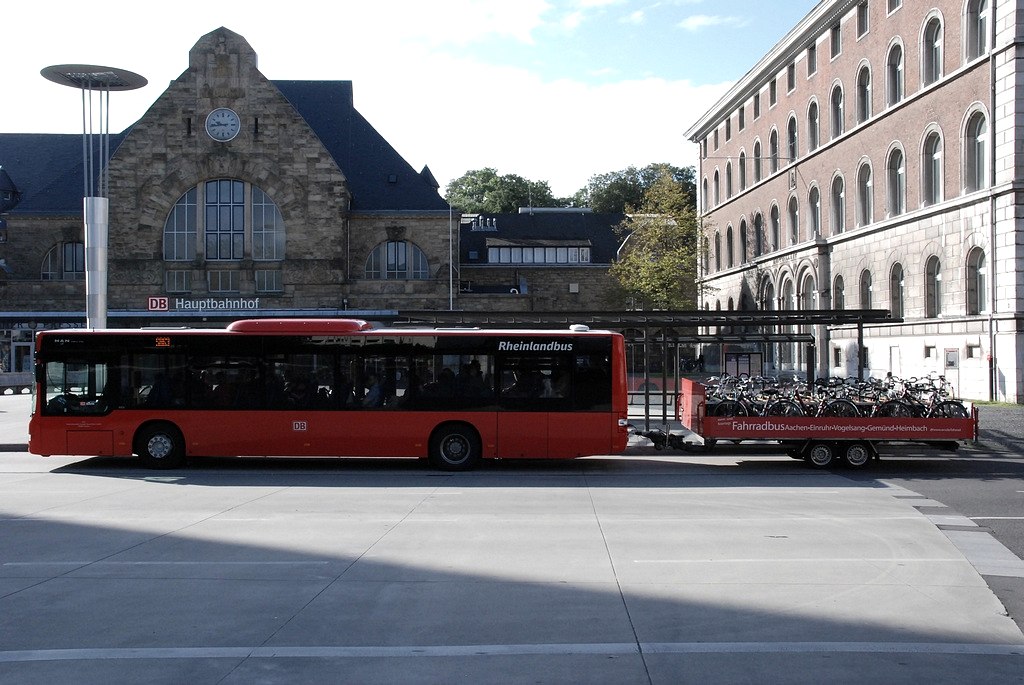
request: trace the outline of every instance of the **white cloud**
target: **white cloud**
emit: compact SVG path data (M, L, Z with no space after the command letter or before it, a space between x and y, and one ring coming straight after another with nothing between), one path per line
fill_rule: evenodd
M739 17L732 16L710 15L699 14L697 15L692 15L678 23L678 27L688 31L695 31L712 26L721 25L729 25L738 26L743 25L745 20Z

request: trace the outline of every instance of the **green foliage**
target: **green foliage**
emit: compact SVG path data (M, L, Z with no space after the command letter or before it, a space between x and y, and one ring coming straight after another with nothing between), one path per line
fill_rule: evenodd
M666 177L679 186L681 191L687 197L691 207L695 207L695 172L693 167L680 168L664 163L653 163L641 169L632 166L622 170L592 176L586 188L582 189L577 195L584 194L588 199L588 205L597 213L625 213L633 211L643 205L646 193L660 180Z
M691 309L696 307L696 285L699 238L699 222L689 194L668 169L663 169L661 174L647 188L638 207L616 230L627 236L620 260L611 267L611 274L640 307L655 309Z
M467 171L462 177L450 182L446 189L445 200L459 211L465 213L516 213L520 207L555 207L564 205L554 198L547 181L531 181L514 174L499 175L494 168Z

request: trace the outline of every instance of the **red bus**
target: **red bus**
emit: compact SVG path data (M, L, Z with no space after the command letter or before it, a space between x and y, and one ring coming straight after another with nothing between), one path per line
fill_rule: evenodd
M377 328L356 319L255 319L234 322L225 329L53 330L37 334L35 361L35 402L29 428L29 452L40 455L138 456L148 468L177 468L191 456L425 457L436 467L448 470L470 470L483 458L561 458L622 453L629 437L624 346L622 335L575 325L567 330L510 330Z

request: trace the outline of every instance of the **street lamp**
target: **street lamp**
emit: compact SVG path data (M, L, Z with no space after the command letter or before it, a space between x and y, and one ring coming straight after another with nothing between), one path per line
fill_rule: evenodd
M109 163L110 154L109 139L109 92L114 91L135 90L149 83L144 77L126 70L90 65L56 65L41 69L41 75L52 82L79 89L82 93L84 196L83 213L84 221L86 274L86 324L88 328L105 328L107 315L107 274ZM93 92L98 94L98 121L95 131L93 119Z

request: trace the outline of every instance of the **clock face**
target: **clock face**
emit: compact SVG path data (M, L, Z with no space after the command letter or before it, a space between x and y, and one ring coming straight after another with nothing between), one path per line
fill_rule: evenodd
M206 120L205 128L210 137L218 141L224 142L229 141L236 137L240 130L240 120L238 115L233 110L226 108L219 108L211 111Z

